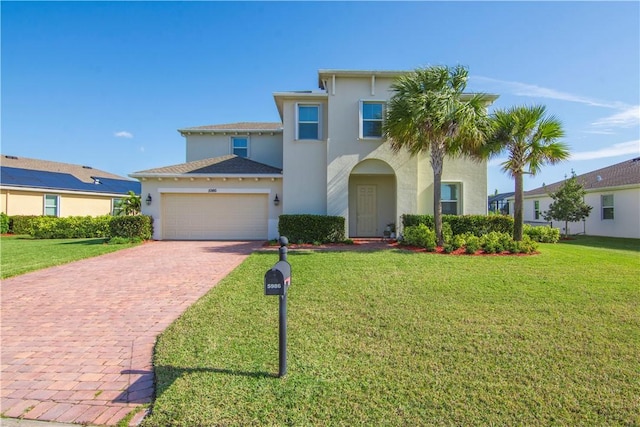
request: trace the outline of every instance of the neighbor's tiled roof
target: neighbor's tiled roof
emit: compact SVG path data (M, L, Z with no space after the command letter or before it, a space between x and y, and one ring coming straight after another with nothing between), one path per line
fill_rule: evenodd
M117 175L85 166L56 162L5 155L0 155L0 181L3 186L40 189L78 191L94 193L125 194L130 191L140 194L140 183Z
M283 170L271 166L233 155L228 155L219 157L200 160L180 164L157 168L136 172L130 176L134 177L146 175L170 175L193 174L229 174L238 175L281 174Z
M209 125L185 128L178 129L180 131L195 131L206 130L213 131L217 130L222 131L278 131L282 131L282 123L278 122L238 122L236 123Z
M630 185L636 184L640 184L640 156L633 159L577 176L577 180L583 187L586 191L602 188L606 188ZM553 193L561 187L564 181L554 183L524 193L525 196Z

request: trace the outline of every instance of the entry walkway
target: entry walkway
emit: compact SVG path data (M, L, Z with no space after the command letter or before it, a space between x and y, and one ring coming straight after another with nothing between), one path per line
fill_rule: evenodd
M260 246L261 242L148 242L140 246L3 280L1 286L1 412L6 417L91 425L113 425L143 404L151 401L153 393L152 355L156 337L174 320ZM143 416L140 411L132 420L133 424Z

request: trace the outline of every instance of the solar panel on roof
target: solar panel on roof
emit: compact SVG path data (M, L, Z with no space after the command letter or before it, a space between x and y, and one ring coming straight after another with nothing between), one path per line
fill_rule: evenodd
M4 185L27 187L35 187L39 188L102 193L109 193L126 194L129 190L133 191L138 195L141 190L141 184L135 181L96 177L101 184L86 183L67 173L42 171L8 167L0 167L0 182Z

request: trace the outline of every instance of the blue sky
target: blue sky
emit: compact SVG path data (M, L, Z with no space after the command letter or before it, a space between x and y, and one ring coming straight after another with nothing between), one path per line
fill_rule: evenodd
M542 104L563 122L573 159L560 165L544 168L538 176L525 178L525 190L561 180L573 169L578 175L640 155L640 2L177 2L1 2L2 154L88 165L125 176L136 171L185 162L185 144L177 128L241 121L279 121L272 95L276 91L317 89L317 69L409 70L430 65L466 65L470 71L469 91L495 93L501 95L490 110L518 105ZM489 191L513 192L513 181L500 170L498 159L489 163Z

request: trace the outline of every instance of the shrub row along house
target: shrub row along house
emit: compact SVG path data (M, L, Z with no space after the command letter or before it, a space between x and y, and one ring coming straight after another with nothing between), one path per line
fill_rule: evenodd
M585 203L593 208L589 216L582 222L569 222L567 234L583 234L599 236L640 238L640 156L632 159L577 176L577 182L583 187L586 192L584 199ZM545 225L550 224L544 220L544 212L548 210L552 200L549 194L557 191L563 185L562 181L524 192L524 222L534 225ZM554 222L552 227L559 228L564 233L564 223Z
M178 130L186 140L186 163L135 172L129 175L142 183L143 212L154 217L154 239L271 239L278 236L278 217L282 214L311 214L341 216L345 218L346 235L350 237L380 237L389 223L398 223L402 214L433 214L433 174L427 153L412 157L404 150L394 154L383 136L382 125L386 104L391 96L390 86L401 71L319 70L318 75L319 90L279 92L273 94L281 122L271 123L246 122L184 128ZM444 214L487 214L487 163L460 158L445 160L442 182L442 206ZM486 95L487 107L496 99L497 95Z
M116 213L118 201L132 191L136 194L140 194L140 182L86 166L6 155L0 155L0 189L1 211L9 216L22 215L67 217L72 216L96 216Z

